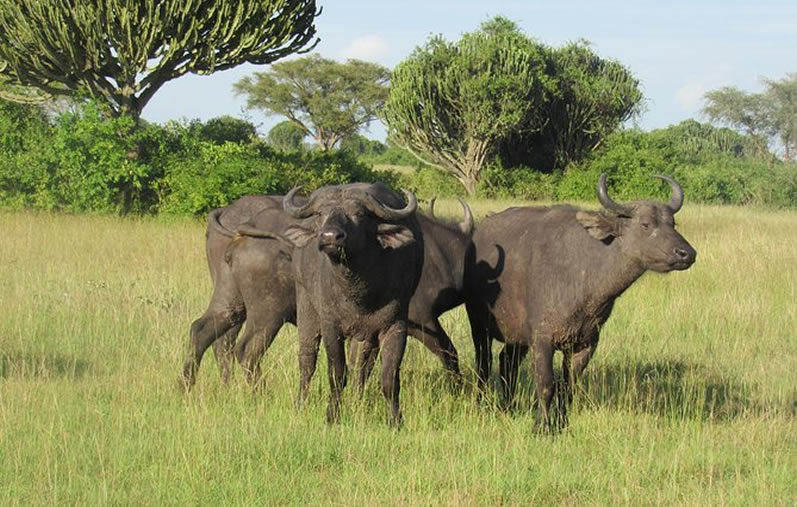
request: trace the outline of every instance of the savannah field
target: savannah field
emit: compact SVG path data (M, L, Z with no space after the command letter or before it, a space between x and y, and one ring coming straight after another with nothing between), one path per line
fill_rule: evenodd
M609 505L797 505L797 212L689 205L677 216L680 230L699 252L691 270L663 275L647 274L619 299L580 387L567 429L553 436L533 433L532 387L528 360L523 366L516 410L500 411L493 395L480 405L474 392L473 349L464 309L450 311L443 319L458 349L464 372L463 389L452 389L437 360L412 338L402 368L403 429L396 431L385 425L387 411L374 375L362 400L350 386L345 392L340 426L324 423L328 389L323 351L307 408L297 412L293 403L298 383L295 329L286 325L264 358L266 390L252 394L238 371L229 385L222 385L212 353L205 354L196 388L188 395L177 388L190 323L204 311L212 291L204 254L204 223L200 220L101 217L0 212L0 505ZM477 218L511 203L471 200ZM456 200L437 203L437 215L458 216Z

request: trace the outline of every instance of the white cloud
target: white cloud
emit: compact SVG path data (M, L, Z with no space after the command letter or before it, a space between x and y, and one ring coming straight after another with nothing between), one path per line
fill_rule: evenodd
M705 93L715 88L710 86L705 82L692 82L694 83L689 83L677 89L673 98L673 102L683 109L684 111L691 112L695 111L701 108L703 104L703 97Z
M385 56L388 50L388 45L382 38L376 35L368 35L355 40L342 51L343 58L348 59L355 59L371 61L376 61Z

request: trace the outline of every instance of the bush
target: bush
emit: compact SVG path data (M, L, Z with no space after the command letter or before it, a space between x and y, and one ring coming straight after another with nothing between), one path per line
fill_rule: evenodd
M516 198L530 200L554 200L556 196L556 188L562 176L558 173L551 173L547 174L538 172L524 166L506 169L497 164L491 164L482 171L482 176L477 189L478 195L489 198Z
M286 153L273 150L261 144L240 145L232 143L219 144L200 142L191 150L175 158L169 165L168 172L162 184L164 196L160 211L171 214L183 214L202 215L214 208L224 206L243 195L252 194L284 194L296 185L301 185L306 193L324 185L348 183L355 181L382 181L395 187L396 179L390 173L374 171L346 152L300 152Z
M403 188L411 190L420 198L427 199L434 197L457 197L466 195L466 191L460 182L452 175L435 168L425 166L408 173L402 173L399 177L399 185Z

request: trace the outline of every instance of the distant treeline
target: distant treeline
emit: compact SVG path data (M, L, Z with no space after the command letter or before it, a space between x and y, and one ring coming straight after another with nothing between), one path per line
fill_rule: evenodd
M284 193L297 184L309 191L326 184L380 180L397 187L411 188L422 197L463 195L464 189L452 176L418 162L416 158L397 147L356 136L344 141L339 149L324 153L307 147L289 151L278 149L257 136L254 126L243 120L226 117L200 121L134 125L130 118L111 118L92 102L57 112L39 107L0 101L0 207L79 212L201 215L248 193ZM758 155L744 135L691 121L656 131L622 130L611 135L588 159L563 171L542 172L526 167L502 167L497 162L487 168L477 190L479 196L563 201L593 199L599 173L609 172L613 195L619 199L667 196L668 188L648 176L665 173L681 181L690 202L797 207L797 165ZM393 165L414 169L400 172L373 169Z

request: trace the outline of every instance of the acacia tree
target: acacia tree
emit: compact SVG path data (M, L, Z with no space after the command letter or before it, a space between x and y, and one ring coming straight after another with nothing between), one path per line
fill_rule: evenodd
M27 96L10 87L21 86L32 87L48 95L67 95L81 91L108 105L113 116L128 115L137 120L145 106L163 84L187 73L208 74L245 63L266 64L288 55L314 47L316 6L314 0L271 0L259 1L227 0L112 0L75 2L67 0L4 0L0 5L0 76L6 79L5 97L10 98Z
M769 114L764 95L745 92L734 87L722 87L724 88L707 92L704 96L706 104L701 111L713 122L723 124L741 132L748 136L754 145L759 156L765 156L768 151L767 147L768 139L773 133L772 121Z
M423 47L416 48L409 58L397 66L393 73L390 94L383 113L391 141L406 149L424 162L451 173L459 180L470 194L474 193L486 162L502 140L511 133L521 130L533 131L541 129L544 121L540 113L551 83L545 72L544 48L521 33L516 25L505 18L497 17L483 24L478 31L464 35L457 43L450 43L438 36L431 37Z
M349 60L344 64L314 54L306 57L275 63L269 71L255 73L235 83L234 88L237 94L247 96L247 108L263 111L266 115L282 115L303 130L325 151L334 148L340 140L357 133L361 128L377 118L377 112L382 108L387 97L390 71L381 65L357 60Z

